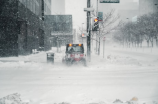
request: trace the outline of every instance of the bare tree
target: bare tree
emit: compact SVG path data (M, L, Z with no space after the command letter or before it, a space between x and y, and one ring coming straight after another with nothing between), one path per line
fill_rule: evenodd
M156 13L151 14L150 18L151 18L152 29L153 31L152 30L153 34L153 37L156 41L156 45L158 48L158 22L157 24L158 18L158 12Z
M151 43L152 48L154 45L154 39L156 40L156 44L158 47L158 22L157 24L158 18L158 13L152 13L154 14L150 14L144 15L138 18L138 21L135 23L129 22L121 26L120 31L125 35L121 35L123 39L124 43L125 42L127 43L125 44L132 43L132 47L134 42L135 42L135 44L139 45L140 43L142 47L142 44L143 40L146 40L148 48L150 43ZM116 37L115 35L115 39L117 39Z
M103 19L100 23L99 21L99 34L98 32L99 41L97 41L97 38L96 41L97 42L99 42L99 48L98 46L99 50L98 48L98 54L100 54L100 39L104 38L105 36L114 30L115 30L123 23L120 21L118 21L120 17L119 15L115 15L115 11L113 8L110 12L103 14ZM93 12L92 14L93 16L97 17L96 12Z
M115 13L115 10L113 9L109 12L104 14L103 17L103 21L100 22L99 25L100 36L98 36L102 38L107 34L108 34L112 31L116 29L118 28L116 27L119 27L122 23L122 21L117 22L119 21L117 20L121 17L118 15L113 14ZM95 12L93 12L92 15L95 16L96 16Z

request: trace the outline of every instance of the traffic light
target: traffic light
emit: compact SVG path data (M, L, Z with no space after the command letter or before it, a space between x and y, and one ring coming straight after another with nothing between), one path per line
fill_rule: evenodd
M95 17L93 21L93 25L92 30L94 31L98 31L99 27L99 21L98 17Z

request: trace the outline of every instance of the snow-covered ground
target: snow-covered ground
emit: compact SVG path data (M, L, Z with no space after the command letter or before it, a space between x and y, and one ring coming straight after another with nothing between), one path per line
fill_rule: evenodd
M150 49L144 48L140 49L132 48L124 48L116 46L109 46L107 45L105 49L105 58L103 58L102 49L100 57L94 53L96 52L92 52L91 62L89 62L87 67L77 65L69 67L61 63L62 56L64 56L65 50L64 52L65 47L62 47L60 54L56 52L56 48L53 48L51 51L55 53L55 64L48 64L46 61L46 52L42 52L40 53L27 56L12 57L6 58L0 58L0 98L15 93L21 94L21 99L25 102L29 102L29 104L52 104L56 103L67 102L73 104L103 103L110 104L118 98L124 102L129 101L134 97L138 97L138 103L141 104L145 103L148 104L153 104L154 101L158 102L158 49Z

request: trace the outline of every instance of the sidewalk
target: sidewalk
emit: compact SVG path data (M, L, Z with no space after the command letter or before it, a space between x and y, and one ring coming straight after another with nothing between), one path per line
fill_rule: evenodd
M55 57L53 58L61 60L62 58L62 57L65 47L63 47L65 46L61 47L61 49L59 53L57 53L57 51L56 47L54 47L49 51L45 51L47 52L43 51L39 52L40 53L32 54L25 56L11 57L0 57L0 62L26 62L24 63L31 62L35 62L46 63L47 61L47 53L49 52L53 52L55 55Z
M0 60L2 62L26 62L24 63L29 62L37 62L35 61L40 62L46 62L46 54L45 56L46 52L39 52L41 53L26 55L28 56L24 56L12 57L1 57Z

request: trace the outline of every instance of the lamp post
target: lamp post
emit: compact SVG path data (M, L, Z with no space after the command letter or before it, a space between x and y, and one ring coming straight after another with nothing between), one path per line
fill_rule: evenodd
M87 41L87 56L89 63L91 60L91 28L90 30L91 24L90 18L91 14L91 11L87 11L87 34L88 32ZM87 8L90 8L91 6L91 0L87 0ZM94 10L93 9L93 11L94 11Z
M97 41L98 39L99 43L96 42L96 53L97 51L99 56L100 55L100 35L99 37L100 33L100 28L99 31L96 35L96 39ZM96 15L98 18L98 0L97 1L97 8ZM98 36L97 37L97 35L98 35ZM97 46L98 46L98 47L97 48Z
M91 12L94 12L94 8L91 8L91 0L87 0L87 8L83 8L85 9L83 10L87 12L87 34L88 32L87 39L87 58L90 63L91 57Z

